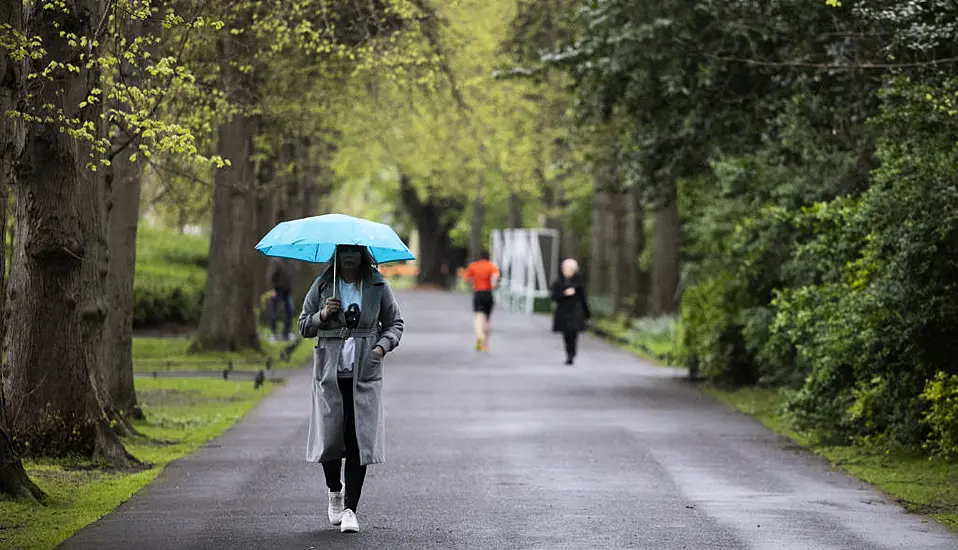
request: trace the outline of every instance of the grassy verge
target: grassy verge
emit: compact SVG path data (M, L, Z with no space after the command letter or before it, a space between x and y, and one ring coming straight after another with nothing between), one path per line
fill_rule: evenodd
M264 389L254 390L252 383L196 379L138 379L136 383L139 398L148 419L134 425L145 437L127 439L127 447L134 456L153 465L150 469L134 473L119 473L93 469L91 465L73 460L24 461L29 476L51 497L47 506L32 505L0 499L0 548L52 549L80 529L112 511L121 503L156 478L165 465L194 451L198 446L222 433L247 412L271 390L273 385L268 383Z
M673 359L677 354L678 328L674 319L669 317L628 320L603 318L592 321L593 332L605 338L619 347L636 355L654 364L664 366L672 366L676 363Z
M209 241L207 237L181 234L165 229L142 226L137 233L137 253L134 286L134 326L138 328L174 325L195 325L200 318L203 292L206 279L206 270Z
M138 372L173 371L216 371L224 369L230 361L234 361L234 368L241 370L257 370L265 366L267 359L272 358L272 368L294 368L302 366L312 354L313 343L309 340L302 340L290 354L288 360L283 360L281 356L288 343L262 341L263 351L259 352L252 350L229 353L217 352L189 353L190 338L184 337L135 337L133 343L134 370Z
M840 447L818 445L808 437L793 430L781 414L786 395L776 390L749 388L733 391L711 388L706 391L727 405L756 418L770 429L788 437L797 443L824 457L841 469L858 478L875 486L901 503L907 510L934 518L951 529L958 531L958 463L930 457L908 450L871 447L847 446Z

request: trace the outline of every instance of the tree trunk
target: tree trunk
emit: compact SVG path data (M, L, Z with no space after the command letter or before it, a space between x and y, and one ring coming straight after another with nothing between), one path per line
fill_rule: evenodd
M484 185L484 179L481 175L472 206L472 216L469 246L469 256L471 260L477 260L486 247L485 232L485 204L482 192Z
M431 195L426 202L420 198L409 177L403 173L400 177L400 193L403 203L414 219L420 238L419 271L416 282L420 285L433 285L448 288L452 280L450 276L448 264L451 248L450 232L463 208L461 202L448 198L444 199Z
M111 416L115 417L128 432L133 431L128 420L144 418L142 410L138 406L134 383L132 348L133 335L134 279L136 259L136 242L139 220L140 201L145 163L130 160L131 155L138 150L140 140L129 131L119 129L114 136L114 150L108 180L108 245L109 253L107 282L108 304L103 345L103 357L101 365L101 375ZM153 18L142 21L130 20L127 34L132 41L141 36L157 33L160 26ZM134 83L142 80L130 63L122 62L123 81ZM119 110L128 112L132 107L126 102L114 106ZM156 9L162 7L155 0L152 5ZM152 54L155 47L147 43Z
M253 244L268 233L279 221L278 216L279 212L278 197L273 193L262 190L256 198L256 237ZM266 256L257 252L252 257L255 275L253 282L255 286L253 293L258 304L261 296L266 292L272 290L266 278L268 265L268 260Z
M597 190L593 196L591 223L591 241L588 274L589 294L595 297L604 296L608 291L606 271L607 263L607 253L605 223L608 213L607 208L608 198L605 192Z
M253 268L254 258L256 207L253 172L250 163L255 132L253 118L238 114L234 119L221 125L219 133L219 152L222 157L231 159L231 166L216 171L214 186L213 215L208 270L201 320L192 346L194 350L226 350L233 351L246 348L260 348L254 310L256 302L256 273Z
M107 237L105 218L106 199L103 178L84 167L91 160L89 141L72 138L54 124L33 124L27 128L24 149L15 171L17 242L13 252L8 298L9 322L19 330L5 337L10 374L5 386L10 437L32 453L57 456L75 454L127 467L134 462L105 418L97 384L97 371L102 355L102 334L106 317ZM103 8L98 1L77 0L68 13L45 9L39 4L26 3L27 36L40 36L49 55L41 62L75 63L76 51L59 32L66 28L80 36L91 36ZM80 72L65 72L37 89L26 105L36 113L46 104L62 106L67 120L75 118L99 128L99 107L77 108L99 82L99 75L80 62Z
M679 253L681 230L677 202L673 191L671 195L664 204L655 211L655 219L653 239L652 298L651 302L652 314L669 314L677 312L678 300L677 294L680 274Z
M6 431L0 426L0 494L20 499L42 502L46 499L46 495L27 475Z
M134 298L134 278L136 258L136 241L139 219L139 206L143 173L143 164L129 161L129 153L124 152L117 155L112 162L113 176L109 191L110 197L108 239L109 253L107 286L108 292L108 304L103 345L102 377L110 404L121 417L129 419L143 419L143 414L138 406L134 383L132 348L132 333Z
M628 189L616 197L615 203L616 207L615 215L616 233L614 241L615 267L612 272L615 288L615 300L614 304L615 312L631 315L635 312L635 305L640 299L638 292L639 269L638 268L640 231L641 216L637 209L634 199L635 195L632 189Z
M215 172L212 223L208 269L202 315L191 350L235 350L260 347L255 316L256 296L255 245L258 240L256 233L256 177L252 164L256 119L247 112L242 112L221 123L218 134L218 153L232 164ZM253 78L235 66L233 62L249 58L251 49L249 33L225 36L220 41L221 83L230 101L244 110L255 102ZM238 28L246 27L252 21L248 17L236 23Z
M416 284L449 288L448 260L451 248L451 240L449 234L453 225L441 223L438 216L430 213L426 213L414 217L420 237L419 272Z
M647 246L645 230L645 211L640 188L636 186L630 190L628 200L630 205L631 215L630 226L634 238L631 252L635 260L634 277L632 283L632 289L634 297L631 313L632 317L645 317L649 311L649 281L648 275L641 267L639 260Z
M0 229L0 237L6 237L8 221L8 193L13 160L19 147L19 126L6 113L14 108L20 88L22 74L18 67L7 55L6 50L0 48ZM7 426L6 407L4 398L7 369L0 353L0 494L19 499L42 501L46 496L28 477L6 431ZM0 25L8 25L11 29L22 30L22 2L4 2L0 7ZM5 238L0 244L0 313L5 312L7 248ZM5 341L6 329L5 316L0 314L0 342Z

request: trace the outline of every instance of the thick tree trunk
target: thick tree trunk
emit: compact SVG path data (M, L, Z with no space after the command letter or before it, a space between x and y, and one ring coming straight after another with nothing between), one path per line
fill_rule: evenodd
M207 281L204 294L203 312L193 344L193 350L235 350L260 347L255 316L256 293L254 258L256 207L253 172L250 162L255 131L253 118L238 114L233 120L220 126L219 134L219 154L231 160L231 166L217 170L215 175L212 226Z
M638 211L634 199L635 193L630 188L615 198L615 217L616 233L614 241L615 245L615 266L612 273L615 289L614 312L630 315L634 313L636 303L642 299L638 292L639 271L638 261L641 248L638 243L641 238L641 215Z
M450 232L463 208L461 203L452 199L442 199L431 195L426 202L420 198L409 177L403 173L400 177L400 192L403 203L414 219L420 239L419 270L416 282L420 285L435 285L447 289L453 279L448 272L448 262L451 250Z
M143 162L130 161L130 156L137 151L140 140L128 130L118 129L114 136L114 150L108 177L107 232L109 254L107 282L108 303L100 371L107 411L127 433L134 432L129 420L144 418L138 405L134 384L132 349L132 330L134 299L134 278L136 259L136 248L142 180L145 175ZM142 20L128 19L126 34L132 42L138 37L158 33L160 26L156 18ZM132 84L142 81L141 75L129 63L121 62L122 80ZM114 108L128 113L131 105L118 101ZM153 9L161 9L161 0L152 2ZM150 53L156 54L154 45L147 44Z
M484 185L484 179L480 179L472 205L472 215L469 246L469 257L471 261L477 260L480 256L482 251L486 248L485 229L485 202L482 192Z
M449 224L442 224L437 216L428 213L414 217L420 237L419 272L417 279L418 285L435 286L448 289L450 281L449 274L443 266L447 264L451 248L451 241L449 233L453 227Z
M256 197L256 224L254 244L265 235L280 221L278 217L279 211L278 198L275 194L263 192ZM257 252L252 258L255 275L253 282L255 286L254 295L258 303L261 296L266 292L272 290L266 278L268 260L266 256Z
M6 431L0 426L0 493L18 499L31 500L41 502L46 499L46 495L27 475Z
M6 236L8 220L8 193L13 160L16 156L19 143L19 129L13 118L6 115L14 106L20 89L21 73L18 66L6 55L6 51L0 47L0 230L0 237ZM42 501L46 496L28 477L6 431L7 423L4 394L7 369L0 354L0 494L19 499ZM0 7L0 25L9 25L11 29L22 30L22 2L4 2ZM5 239L0 244L0 313L5 312L7 249ZM5 316L0 315L0 342L4 342L7 328Z
M106 317L107 241L105 213L106 198L103 179L84 167L90 161L88 141L71 138L54 124L32 124L26 132L24 149L15 171L17 241L13 253L8 298L9 323L17 330L8 332L6 343L10 374L6 382L6 404L11 438L34 454L56 455L76 454L128 467L133 461L104 416L97 385L97 371L102 355L102 334ZM69 45L58 29L68 29L80 36L91 36L104 7L97 1L81 0L74 3L69 13L43 9L40 4L26 4L27 36L40 35L48 54L43 63L53 60L63 63L76 63L77 50ZM98 128L100 110L94 106L77 107L99 83L99 76L81 64L79 73L65 72L38 89L27 106L39 113L44 105L61 105L68 120L75 117Z
M254 76L241 70L233 63L246 60L252 63L253 37L248 32L239 34L225 33L219 42L221 65L221 84L231 103L244 110L223 121L218 128L218 154L231 161L231 165L215 171L212 222L209 259L201 320L191 348L195 351L206 350L237 350L247 348L260 348L255 313L257 298L255 244L259 240L256 234L256 176L253 165L254 141L257 131L257 119L247 110L256 102ZM252 21L251 11L234 24L237 29L245 29Z
M606 240L606 220L608 216L608 197L605 192L598 190L594 194L592 206L589 265L588 274L589 294L595 297L604 296L608 291L607 278L607 260L608 252Z
M130 162L128 153L117 154L112 163L113 176L109 191L110 195L108 238L109 254L107 287L109 296L103 344L102 379L106 386L105 391L111 405L120 416L127 419L141 419L144 415L138 406L134 383L132 348L132 332L134 297L134 278L136 258L136 241L139 219L139 206L143 173L143 164Z
M671 197L660 207L655 212L653 260L652 277L652 293L651 306L653 314L668 314L677 312L678 300L677 295L680 275L679 250L681 239L681 230L678 209L678 205L673 193Z
M314 155L311 139L305 138L295 147L296 168L288 195L289 199L285 216L289 219L304 218L328 213L329 196L332 192L332 184L328 181L329 173ZM327 267L327 263L316 264L305 262L296 262L294 286L294 299L298 302L297 307L302 304L306 294L316 277L323 273Z

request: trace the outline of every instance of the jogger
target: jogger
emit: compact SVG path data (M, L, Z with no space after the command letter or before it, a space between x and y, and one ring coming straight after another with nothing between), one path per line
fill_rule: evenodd
M476 351L487 351L489 338L491 331L491 316L494 305L493 289L496 287L500 273L498 267L490 260L488 251L483 251L479 260L472 263L468 266L464 274L464 280L472 283L473 293L474 330L476 335Z

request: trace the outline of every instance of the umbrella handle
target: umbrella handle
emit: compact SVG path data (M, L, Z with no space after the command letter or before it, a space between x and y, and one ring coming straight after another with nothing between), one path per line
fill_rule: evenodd
M336 255L338 247L334 247L334 252L332 257L333 259L333 279L334 277L333 284L333 299L337 298L336 297L338 284L336 270L337 272L337 260Z

